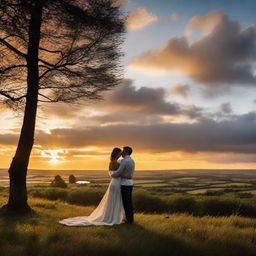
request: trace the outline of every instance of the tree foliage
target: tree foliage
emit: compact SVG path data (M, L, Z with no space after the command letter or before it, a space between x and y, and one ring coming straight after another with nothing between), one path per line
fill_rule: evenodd
M119 47L123 39L124 27L122 15L118 6L114 5L112 0L57 0L53 1L45 0L34 1L24 0L0 0L0 17L0 94L6 103L11 107L18 106L14 103L25 103L27 92L28 49L29 47L29 25L32 11L36 13L35 2L40 2L42 9L42 20L40 32L40 40L38 60L39 70L39 102L72 102L76 100L84 98L95 99L99 98L102 91L109 89L118 84L121 77L121 72L119 59L121 55Z

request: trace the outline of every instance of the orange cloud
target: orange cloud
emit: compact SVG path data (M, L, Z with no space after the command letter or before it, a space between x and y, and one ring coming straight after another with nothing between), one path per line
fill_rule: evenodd
M126 23L127 28L133 30L137 30L149 25L158 21L159 19L155 14L148 12L146 8L144 7L140 7L133 12L129 14L127 18Z
M126 19L126 25L128 29L133 30L138 30L149 25L156 23L169 22L169 21L176 22L178 19L179 18L177 14L175 13L173 13L167 17L165 17L161 18L156 15L155 14L150 12L144 7L139 7L134 11L129 14Z

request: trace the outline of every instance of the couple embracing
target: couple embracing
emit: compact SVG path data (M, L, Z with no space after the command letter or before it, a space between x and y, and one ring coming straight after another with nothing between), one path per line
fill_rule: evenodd
M120 148L114 148L111 154L109 168L109 173L111 180L107 189L102 199L99 204L89 216L80 216L64 219L59 221L59 223L69 226L79 226L102 225L111 225L124 223L123 218L124 212L126 217L126 223L130 224L134 223L134 217L132 199L133 182L132 178L134 173L135 164L133 159L131 157L132 151L133 151L131 147L125 146L122 151ZM122 156L123 158L120 162L119 158Z

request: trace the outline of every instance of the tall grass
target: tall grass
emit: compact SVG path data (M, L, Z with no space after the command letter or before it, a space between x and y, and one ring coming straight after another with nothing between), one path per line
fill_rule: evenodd
M149 256L153 256L157 255L162 256L214 256L218 255L225 256L252 256L256 254L256 232L255 234L256 223L254 219L240 217L233 215L229 217L195 217L185 214L174 214L166 216L166 214L151 214L135 213L135 225L122 224L109 227L100 226L84 227L66 227L57 222L61 219L76 216L86 216L95 208L68 204L65 202L29 197L29 203L37 214L29 217L0 217L0 256L54 256L58 255L67 256L108 256L119 255L126 256L130 255L139 256L144 255ZM0 195L0 206L6 199Z

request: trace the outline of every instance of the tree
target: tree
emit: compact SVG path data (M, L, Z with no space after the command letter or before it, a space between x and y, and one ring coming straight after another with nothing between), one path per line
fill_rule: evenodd
M72 184L76 183L76 179L77 180L75 176L71 174L69 177L69 183Z
M56 175L54 179L51 183L50 186L53 187L67 188L67 185L60 175Z
M122 55L119 46L123 41L124 29L124 20L119 6L112 0L0 0L0 97L3 102L15 110L22 110L24 113L22 126L16 152L9 168L10 185L8 203L2 209L17 212L30 212L31 210L27 202L26 178L30 155L34 141L35 126L38 102L64 102L68 103L85 99L100 99L103 91L108 90L119 83L121 76L120 56Z

